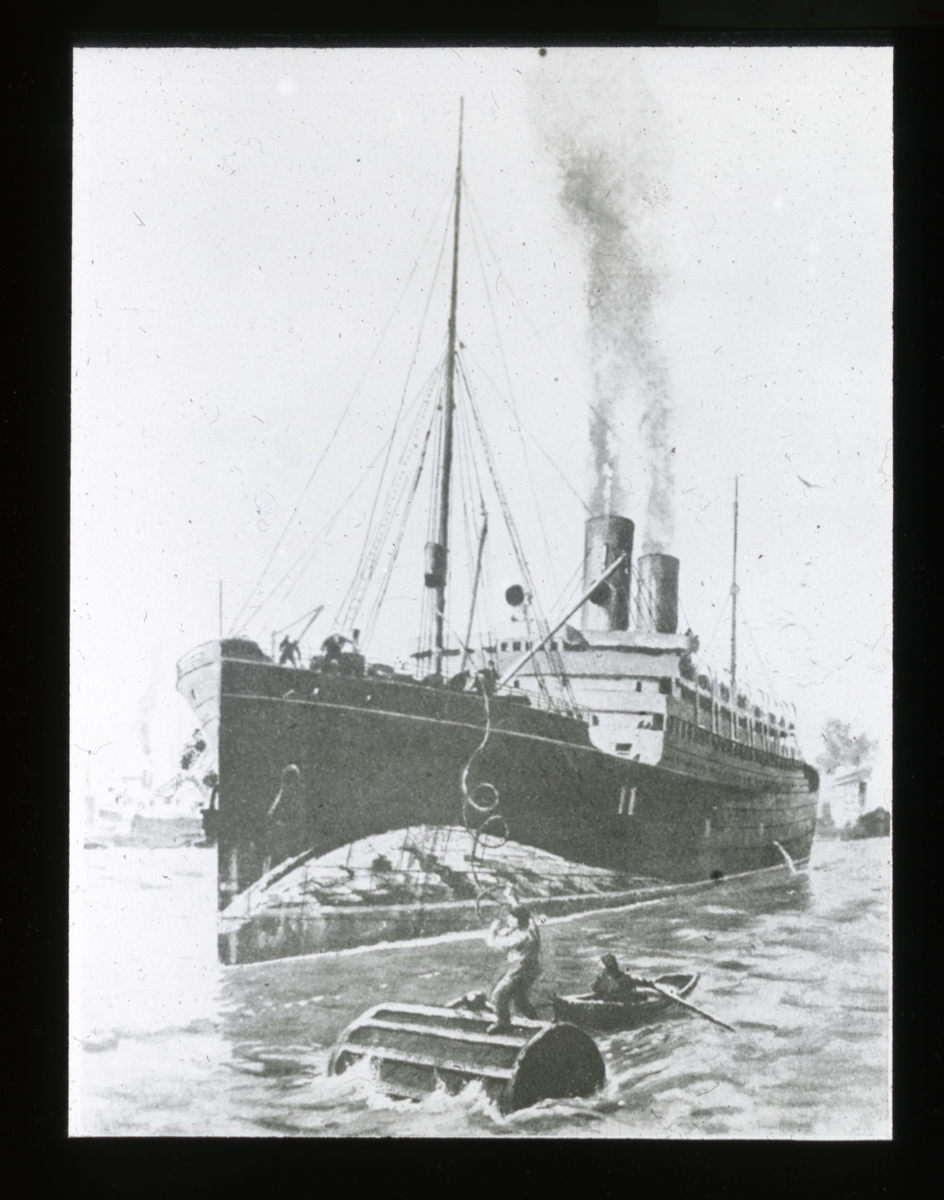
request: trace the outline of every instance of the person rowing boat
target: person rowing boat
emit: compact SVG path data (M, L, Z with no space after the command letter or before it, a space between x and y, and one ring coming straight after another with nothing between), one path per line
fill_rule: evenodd
M639 999L639 990L647 985L647 981L636 979L621 970L614 955L609 953L600 957L604 969L594 980L590 988L595 996L600 999L621 1002L633 1002Z
M554 1019L609 1028L628 1028L645 1022L673 1005L679 1005L733 1033L733 1027L706 1012L685 998L695 987L699 979L698 975L665 975L658 978L634 978L621 971L614 956L606 953L601 959L604 969L593 982L591 992L583 995L553 997Z

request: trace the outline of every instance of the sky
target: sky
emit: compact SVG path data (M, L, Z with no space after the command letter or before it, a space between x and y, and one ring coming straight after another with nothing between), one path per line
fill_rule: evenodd
M172 774L194 719L174 688L177 659L219 634L221 586L224 631L243 629L269 651L271 633L323 603L311 639L327 634L361 552L386 441L402 400L409 405L441 354L447 318L449 249L434 283L454 179L461 97L464 102L459 334L495 459L547 616L558 616L581 560L584 519L606 485L609 505L637 522L637 549L657 546L680 558L681 620L701 637L701 657L721 673L728 662L733 482L739 476L739 679L795 705L802 748L814 760L824 720L834 716L880 741L885 781L891 745L892 50L866 47L549 49L471 50L78 49L75 53L74 118L71 744L75 793L120 788L147 763L157 784ZM387 660L413 651L422 566L406 562L426 534L420 519L376 630L376 652ZM503 560L486 579L482 612L498 613L516 568ZM300 557L309 567L264 605L258 603ZM501 523L492 497L489 531Z

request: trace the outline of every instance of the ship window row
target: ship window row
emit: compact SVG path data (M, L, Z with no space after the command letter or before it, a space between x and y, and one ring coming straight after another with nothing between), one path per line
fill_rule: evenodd
M762 721L749 722L748 718L738 715L737 724L739 729L746 731L751 727L757 735L776 740L788 737L789 733L787 729L768 725ZM731 728L734 719L734 715L731 710L724 706L717 706L718 720ZM713 711L710 700L703 696L698 696L698 706L700 711L709 714ZM694 705L696 698L695 692L683 686L680 690L683 699Z
M640 719L637 723L636 728L641 729L659 731L663 731L665 727L663 714L657 713L653 714L642 714ZM590 724L593 726L599 726L600 722L599 717L595 712L590 717ZM625 718L625 713L619 712L620 718Z
M532 650L532 641L515 641L504 641L500 643L500 647L501 651L513 651ZM544 648L556 652L559 648L558 642L552 639L548 645Z
M677 717L669 716L667 729L681 740L709 746L743 759L760 762L773 763L781 761L785 757L794 758L795 754L792 746L785 754L779 754L733 740L703 727L694 725Z
M751 708L751 715L762 720L766 719L773 727L779 724L782 728L786 723L784 716L778 717L772 712L765 713L758 705L751 707L746 696L740 694L736 699L736 707L746 712ZM706 675L697 675L697 684L700 689L713 695L712 683ZM731 691L725 684L719 684L717 690L723 703L728 704L731 700ZM685 677L694 680L695 675L688 675Z

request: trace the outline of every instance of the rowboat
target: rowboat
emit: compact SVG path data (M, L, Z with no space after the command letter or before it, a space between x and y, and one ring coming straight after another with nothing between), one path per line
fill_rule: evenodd
M632 1029L659 1019L670 1009L679 1008L668 998L649 988L640 988L636 996L628 1001L616 1001L601 999L592 993L553 997L554 1020L600 1030ZM700 979L699 974L666 974L654 979L661 987L670 989L682 999L691 994Z

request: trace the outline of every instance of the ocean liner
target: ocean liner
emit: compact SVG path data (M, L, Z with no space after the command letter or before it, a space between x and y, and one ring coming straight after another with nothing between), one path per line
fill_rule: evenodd
M457 425L464 402L466 429L478 430L488 471L494 469L457 334L460 214L463 191L461 132L453 202L451 284L446 346L432 399L417 421L418 465L399 473L415 495L428 448L431 508L425 546L423 632L411 672L372 661L356 614L394 518L406 520L394 501L369 528L356 582L337 610L333 630L304 664L290 639L268 653L239 632L195 649L178 664L178 689L197 713L209 766L205 829L219 849L219 904L225 919L242 898L308 863L344 861L344 848L390 833L460 827L467 831L472 890L454 883L452 898L477 904L475 853L506 843L529 848L571 868L664 885L689 885L806 862L813 839L818 778L798 749L792 711L754 695L736 673L736 584L732 585L731 671L723 679L696 663L697 638L679 630L679 560L663 552L634 556L634 522L612 511L587 519L580 593L553 622L544 617L500 482L494 483L523 581L507 589L508 623L473 648L472 631L488 525L483 517L471 552L470 591L459 617L447 617L447 588L453 577ZM230 961L317 949L317 939L276 939L272 950L220 951ZM422 872L435 873L434 857L413 850ZM392 864L380 859L371 866L374 877Z

